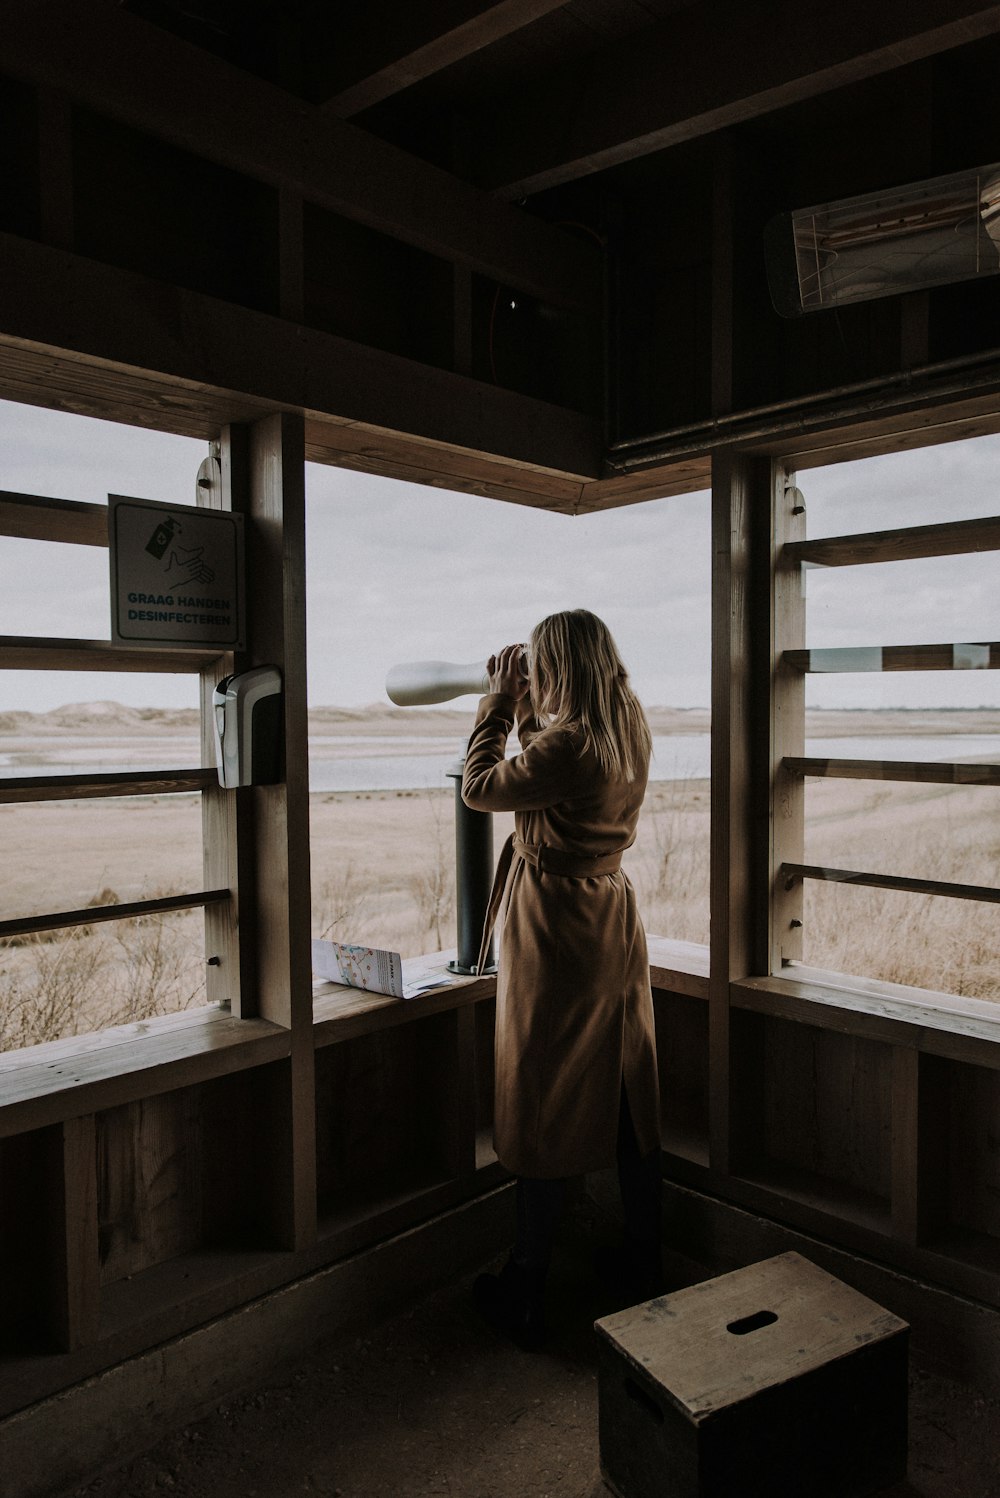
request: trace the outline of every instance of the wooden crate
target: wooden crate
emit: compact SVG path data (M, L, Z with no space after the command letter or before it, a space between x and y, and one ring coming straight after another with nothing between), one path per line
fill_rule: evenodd
M606 1484L621 1498L846 1498L873 1493L906 1476L908 1325L797 1254L791 1252L608 1317L597 1323L600 1344L599 1407L601 1467Z

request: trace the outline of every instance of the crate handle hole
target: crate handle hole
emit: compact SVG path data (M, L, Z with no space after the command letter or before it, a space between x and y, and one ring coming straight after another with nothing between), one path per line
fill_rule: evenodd
M663 1411L655 1400L631 1378L626 1377L624 1381L625 1390L629 1398L655 1419L657 1423L662 1425L664 1421Z
M742 1336L766 1326L773 1324L778 1320L777 1314L771 1311L763 1310L727 1324L727 1331L738 1336Z

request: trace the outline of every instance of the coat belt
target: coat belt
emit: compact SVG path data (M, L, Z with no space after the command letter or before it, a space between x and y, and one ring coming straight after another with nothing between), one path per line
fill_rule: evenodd
M490 895L476 972L483 973L491 939L513 861L517 858L544 872L566 877L581 878L615 873L620 869L622 850L603 855L582 855L541 844L527 844L516 834L511 834L506 840L501 850Z

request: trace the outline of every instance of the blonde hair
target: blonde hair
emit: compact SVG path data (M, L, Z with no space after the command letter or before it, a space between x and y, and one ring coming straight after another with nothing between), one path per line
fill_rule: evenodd
M529 641L529 684L532 709L539 720L550 719L544 731L558 729L577 730L581 735L580 754L593 750L606 776L633 781L646 769L651 751L651 734L644 710L635 694L613 638L604 622L588 610L578 609L551 615L536 624Z

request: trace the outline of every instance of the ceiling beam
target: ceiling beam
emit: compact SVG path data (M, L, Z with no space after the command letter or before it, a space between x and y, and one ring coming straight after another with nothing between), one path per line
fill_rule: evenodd
M601 296L600 256L591 246L330 115L101 0L4 0L1 70L39 86L64 90L72 100L132 127L273 186L297 192L306 200L557 306L597 307Z
M657 25L602 49L546 78L544 85L522 92L494 117L476 179L505 198L520 198L740 123L819 94L1000 32L1000 5L970 0L846 0L833 5L815 0L768 0L765 4L734 0L701 0Z
M339 71L353 74L326 103L324 109L341 118L349 118L521 29L564 5L566 0L499 0L499 4L481 0L456 4L454 0L440 0L434 4L424 3L394 9L391 26L376 5L360 9L350 32L347 57L352 68Z
M0 396L198 435L215 434L224 423L282 409L302 411L307 419L392 433L583 481L600 473L603 439L599 422L577 412L176 287L7 234L0 235Z

